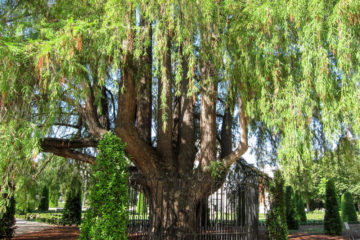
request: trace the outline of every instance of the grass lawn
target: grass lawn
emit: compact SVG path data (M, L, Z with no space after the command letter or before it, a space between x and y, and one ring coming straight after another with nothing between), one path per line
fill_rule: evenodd
M314 223L315 224L322 224L324 219L325 211L319 210L316 210L306 213L308 224ZM266 218L266 214L262 213L260 213L259 216L259 221L261 222L265 222ZM358 214L358 220L360 223L360 214Z

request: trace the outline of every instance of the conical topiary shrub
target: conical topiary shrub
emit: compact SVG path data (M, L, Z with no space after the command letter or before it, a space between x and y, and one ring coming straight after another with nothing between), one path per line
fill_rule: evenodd
M45 186L42 191L40 202L38 209L40 211L48 211L49 209L49 191L47 187Z
M342 195L341 202L341 206L342 220L345 222L356 222L357 220L357 215L356 211L355 206L352 195L350 192L346 192Z
M66 200L63 214L62 219L62 223L65 225L74 225L72 224L80 225L81 223L82 206L81 205L81 191L79 190L68 191Z
M341 235L342 233L342 226L339 212L339 208L336 193L334 182L332 180L328 180L326 184L326 192L325 209L324 226L324 230L325 234L332 235Z
M305 211L304 201L302 197L302 195L300 191L296 191L295 194L295 198L296 210L300 219L300 221L303 225L304 224L307 222L306 212Z
M291 186L287 186L286 189L285 196L286 212L286 216L288 229L292 229L295 230L299 229L300 223L299 218L296 211L295 205L294 194L293 190Z
M58 189L52 189L49 194L49 206L52 207L58 207L59 192Z
M282 176L280 171L275 171L273 180L270 183L269 189L270 199L270 209L266 216L266 233L267 239L286 240L288 239L288 234L286 218L285 209L284 186L284 180Z
M125 155L125 146L117 136L109 132L103 136L98 145L99 152L96 159L96 164L92 166L94 172L91 179L92 182L88 198L90 202L90 208L87 212L81 226L80 240L97 239L108 239L127 240L128 204L128 164Z

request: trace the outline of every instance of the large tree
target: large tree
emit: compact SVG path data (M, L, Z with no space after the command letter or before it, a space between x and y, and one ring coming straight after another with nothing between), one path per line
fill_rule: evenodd
M111 130L127 144L126 151L132 164L132 184L139 186L151 201L153 231L175 232L181 227L193 231L201 203L215 189L214 182L223 180L227 170L248 149L248 131L257 136L259 148L270 144L276 147L274 153L287 170L300 173L309 167L318 144L311 142L317 135L320 124L327 138L336 135L338 129L345 128L356 138L360 130L359 117L359 23L358 1L326 1L310 0L298 1L226 0L180 1L176 0L158 1L137 0L31 1L2 0L0 7L0 73L1 169L3 180L31 170L32 160L38 152L45 152L91 164L95 163L94 150L102 136Z

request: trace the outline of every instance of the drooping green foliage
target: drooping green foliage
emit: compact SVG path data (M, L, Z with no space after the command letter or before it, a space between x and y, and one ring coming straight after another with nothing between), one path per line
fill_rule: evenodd
M339 212L339 207L335 188L333 180L328 180L326 184L326 198L325 207L324 226L324 230L325 234L332 235L341 235L342 233L342 225Z
M119 138L109 132L102 139L99 144L99 152L97 156L97 164L93 166L94 173L91 180L92 183L89 196L90 208L87 212L84 220L81 226L81 232L80 239L117 239L122 240L127 239L127 225L128 215L127 211L128 197L128 180L127 165L124 150L124 145Z
M266 235L268 239L284 240L288 239L288 233L286 213L285 199L284 184L285 182L280 171L279 170L274 173L274 177L272 182L270 182L269 190L270 198L270 209L266 216Z
M40 211L48 211L49 209L49 190L47 186L44 186L41 193L40 198L40 203L38 209Z
M15 201L15 197L14 195L9 198L10 199L9 203L6 207L5 205L4 213L0 215L0 239L11 239L14 233L15 227L15 205L16 205ZM4 196L3 196L2 195L1 200L8 198ZM8 186L12 186L11 184Z
M0 173L5 176L2 185L14 174L19 177L29 175L33 158L40 150L39 138L53 134L59 119L71 119L75 106L83 104L89 89L89 81L93 85L96 110L101 111L101 86L106 85L115 96L122 87L118 80L127 62L127 44L130 30L134 30L134 63L146 54L146 47L153 44L153 58L154 76L165 77L163 63L168 41L171 35L172 46L171 53L174 64L174 92L178 94L180 77L185 70L190 80L187 86L189 96L193 95L195 100L203 84L197 80L203 61L211 58L213 74L208 80L232 86L233 90L228 99L234 99L240 95L243 99L247 116L260 148L268 141L276 146L279 161L289 175L307 175L317 151L321 132L327 141L332 141L341 129L347 130L354 139L358 138L360 130L358 95L360 95L359 76L359 1L276 0L272 1L252 0L197 1L189 0L182 1L176 0L163 1L127 0L56 1L54 5L49 6L46 1L27 1L3 0L0 9L0 135L1 150ZM138 15L153 25L153 37L149 37L139 24ZM163 90L160 95L160 107L164 108L166 104L166 94ZM213 41L208 41L200 35L205 32L211 32ZM165 30L172 34L164 34Z
M81 205L81 191L79 190L72 190L74 191L69 190L67 195L64 209L62 219L62 224L67 225L74 225L72 224L80 225L81 223L82 206Z
M300 191L296 191L295 194L294 198L295 202L296 211L300 219L300 222L303 224L307 222L307 219L305 209L304 201L302 195Z
M356 211L355 206L352 195L350 192L346 192L342 195L341 200L341 214L343 222L356 222L357 220L357 215Z
M299 229L300 224L300 220L298 214L296 210L296 204L293 190L291 186L286 186L285 195L286 215L286 217L288 229L292 229L295 230Z
M136 209L136 213L139 214L143 214L147 212L147 206L144 194L143 193L139 193L139 195Z

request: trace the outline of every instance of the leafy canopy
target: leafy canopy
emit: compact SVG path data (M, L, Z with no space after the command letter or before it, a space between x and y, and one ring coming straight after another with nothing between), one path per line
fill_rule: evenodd
M176 49L183 49L172 53L175 64L175 94L184 70L181 63L183 55L187 58L189 83L187 95L197 95L202 85L196 80L202 60L211 59L216 75L208 80L229 83L235 90L229 99L241 96L251 125L255 128L260 124L270 131L270 138L276 138L278 159L288 172L303 172L311 166L318 144L313 141L319 134L319 127L329 141L344 128L356 139L360 131L359 110L359 93L360 28L359 1L283 0L265 1L261 0L185 1L110 0L66 1L59 0L50 7L45 0L26 1L2 0L0 7L0 75L0 170L4 175L0 183L5 185L12 176L30 171L32 159L39 151L39 139L54 132L53 125L60 119L70 119L74 106L68 102L83 104L89 78L99 86L110 86L115 95L124 90L117 82L126 63L128 30L135 30L134 54L137 59L146 54L146 46L153 44L154 75L158 77L166 73L161 63L165 55L168 34L162 34L166 29L171 33ZM153 23L153 38L149 38L138 22L140 14L147 21ZM203 32L211 32L215 41L200 41L199 35ZM163 107L165 107L166 91L159 93ZM100 93L95 91L95 102L100 102ZM131 10L137 13L130 15Z

